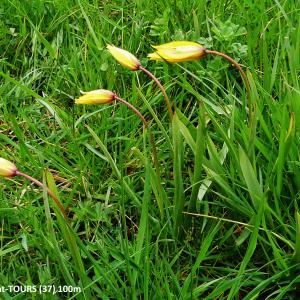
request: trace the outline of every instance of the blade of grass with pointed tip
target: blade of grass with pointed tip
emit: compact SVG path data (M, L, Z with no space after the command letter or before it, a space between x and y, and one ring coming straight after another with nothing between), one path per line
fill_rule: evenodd
M44 106L50 113L54 118L57 123L58 123L60 127L64 129L66 128L63 122L59 116L59 115L53 105L50 104L44 100L37 98L36 100Z
M186 295L185 300L196 299L200 299L202 298L198 298L212 285L216 285L214 284L219 282L219 281L224 282L229 278L225 277L226 276L211 280L210 280L207 282L206 282L195 288L194 289L191 294ZM221 291L220 295L222 293ZM232 284L231 282L230 284Z
M197 129L187 117L177 108L176 109L176 113L178 117L178 118L187 128L189 132L193 139L194 140L196 140L197 136Z
M195 156L196 154L196 143L187 127L178 119L178 125L181 133L183 137L187 143L190 147L194 154Z
M107 157L106 157L94 148L94 147L87 143L84 143L84 146L93 153L100 158L105 161L108 162L108 161Z

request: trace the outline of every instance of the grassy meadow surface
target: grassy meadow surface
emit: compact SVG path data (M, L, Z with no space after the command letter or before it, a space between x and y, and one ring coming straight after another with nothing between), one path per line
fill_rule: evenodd
M51 198L41 189L18 177L0 180L0 299L297 299L300 295L300 222L299 205L300 171L299 167L300 69L300 2L296 0L236 1L215 0L209 1L97 1L77 0L55 1L2 0L0 6L0 156L14 162L19 169L41 180L56 193L69 213L68 224L59 214ZM245 87L239 73L226 61L210 55L198 61L175 64L149 61L146 55L152 51L151 46L175 40L190 40L230 55L246 69L251 88L252 116L250 121ZM148 121L155 140L160 174L159 179L153 163L148 129L144 130L140 119L121 103L98 106L74 106L74 100L81 92L102 88L112 90L139 109ZM106 49L106 44L113 44L131 52L160 79L176 109L176 114L171 122L160 90L143 72L127 70L117 63ZM1 290L1 286L55 286L58 294Z

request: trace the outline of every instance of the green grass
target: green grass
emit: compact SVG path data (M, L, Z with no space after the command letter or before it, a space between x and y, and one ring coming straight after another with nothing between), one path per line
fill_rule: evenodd
M19 169L45 182L70 212L70 222L66 224L45 192L18 177L0 180L0 287L46 285L80 287L82 292L71 291L59 294L16 293L8 291L1 293L0 299L281 299L298 299L300 286L300 222L299 211L300 187L299 148L300 89L299 85L300 55L300 1L294 1L151 1L59 1L25 1L5 0L0 5L0 156L14 162ZM224 60L209 55L197 62L174 64L151 62L146 59L152 45L183 39L197 41L234 57L248 71L253 105L253 122L248 122L246 92L240 74ZM152 158L149 130L144 130L140 119L121 103L102 106L74 106L74 100L81 92L101 88L110 89L138 108L150 123L150 128L155 138L161 177L160 188ZM124 48L138 57L144 65L161 80L176 108L176 116L171 123L160 91L143 73L126 70L114 60L105 48L108 43Z

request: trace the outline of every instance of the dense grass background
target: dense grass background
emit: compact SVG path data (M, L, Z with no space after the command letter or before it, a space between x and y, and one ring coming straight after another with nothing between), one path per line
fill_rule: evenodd
M0 286L29 285L79 286L83 291L59 294L1 293L2 299L122 299L295 299L299 297L300 229L299 201L300 175L299 165L300 69L300 1L294 1L151 1L41 1L4 0L0 6L0 156L15 162L19 169L47 182L70 211L70 227L54 211L53 203L37 188L18 178L0 180ZM147 61L146 54L152 51L150 45L183 39L197 41L210 48L228 53L246 67L251 84L254 119L249 125L247 117L245 88L238 72L222 59L208 56L200 61L173 65ZM123 105L74 107L74 100L81 92L100 88L111 89L137 107L149 121L156 140L163 192L159 193L150 153L149 132L144 132L140 120ZM178 110L171 125L162 96L156 86L144 74L123 69L104 48L109 42L123 48L137 56L145 66L160 78Z

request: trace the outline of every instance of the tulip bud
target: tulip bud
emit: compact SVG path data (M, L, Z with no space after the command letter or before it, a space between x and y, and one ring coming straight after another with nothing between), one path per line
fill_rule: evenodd
M108 45L107 48L108 50L112 55L120 64L129 69L133 71L138 70L141 64L140 62L134 55L127 51L120 48L118 48L112 45Z
M16 175L17 169L15 165L9 161L3 158L0 158L0 176L8 177L12 177Z
M100 90L95 90L88 92L84 92L84 95L83 95L77 99L75 101L76 104L104 104L111 103L115 98L115 94L109 90L99 89Z
M194 42L184 41L176 41L152 47L157 50L156 52L148 54L149 60L166 61L172 63L188 61L197 60L205 55L205 47L199 44Z

